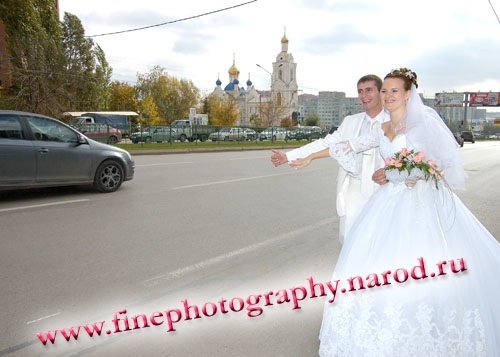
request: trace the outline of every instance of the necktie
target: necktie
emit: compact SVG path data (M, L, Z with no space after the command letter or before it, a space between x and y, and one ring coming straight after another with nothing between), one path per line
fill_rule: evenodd
M363 155L362 165L361 180L361 192L365 197L369 197L373 193L374 189L374 184L371 179L372 175L375 170L375 163L376 149L371 149L362 153ZM370 119L370 132L378 121L376 119Z

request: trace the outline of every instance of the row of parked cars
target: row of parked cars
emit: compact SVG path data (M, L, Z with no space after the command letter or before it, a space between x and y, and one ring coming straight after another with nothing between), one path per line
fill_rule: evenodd
M179 141L183 142L187 140L192 141L197 140L204 141L209 140L213 142L228 141L254 141L258 140L262 141L267 140L279 141L286 140L314 140L326 135L319 127L285 128L277 127L267 128L260 132L252 128L234 127L226 127L220 128L209 126L196 126L196 128L183 126L151 126L141 131L137 131L131 134L130 138L133 143L138 143L142 142L146 143L159 142Z

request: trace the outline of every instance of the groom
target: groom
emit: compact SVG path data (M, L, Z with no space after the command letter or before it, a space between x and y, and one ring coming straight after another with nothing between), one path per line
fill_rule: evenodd
M298 158L304 158L312 153L328 148L330 144L336 143L367 134L376 122L382 123L390 119L383 109L380 97L380 91L383 82L377 75L365 75L359 79L357 84L358 98L366 112L345 117L339 129L323 138L296 149L286 152L274 150L271 160L275 167ZM378 187L374 182L380 185L387 183L383 168L384 163L380 156L377 148L358 154L363 156L363 163L361 173L355 177L340 166L337 179L337 195L336 206L337 212L340 217L340 226L339 239L343 243L344 238L369 198Z

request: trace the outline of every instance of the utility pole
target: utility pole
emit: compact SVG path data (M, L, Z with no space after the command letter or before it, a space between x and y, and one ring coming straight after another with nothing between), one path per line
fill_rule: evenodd
M463 127L466 129L468 128L467 121L467 110L468 106L469 92L465 92L464 111L464 123Z
M271 140L274 141L274 122L275 110L273 94L272 87L272 73L260 65L258 64L255 65L262 69L270 75L271 79L271 102L272 106L271 119Z

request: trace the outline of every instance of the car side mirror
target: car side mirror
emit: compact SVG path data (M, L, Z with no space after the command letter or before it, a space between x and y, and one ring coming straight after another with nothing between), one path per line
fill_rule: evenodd
M82 135L78 135L78 138L77 145L88 144L88 143L87 139L83 136Z

